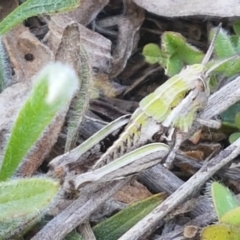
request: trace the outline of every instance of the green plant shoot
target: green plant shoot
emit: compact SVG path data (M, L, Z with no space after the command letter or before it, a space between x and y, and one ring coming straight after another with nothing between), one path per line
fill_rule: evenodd
M80 0L27 0L13 11L0 22L0 35L2 35L6 33L13 28L22 22L26 19L30 17L42 14L49 14L59 12L66 12L79 6L81 2Z
M45 67L37 76L32 91L20 111L18 115L10 135L5 151L0 171L0 180L3 181L12 176L20 163L26 156L27 154L34 146L40 136L58 113L67 107L77 89L78 89L79 83L78 78L73 70L69 67L60 63L52 63Z
M164 32L161 39L161 50L157 44L150 43L144 46L143 50L143 54L145 57L146 61L152 64L154 63L158 63L165 68L165 74L171 77L177 74L181 71L184 66L199 63L204 59L204 53L188 43L184 37L180 34L175 32Z

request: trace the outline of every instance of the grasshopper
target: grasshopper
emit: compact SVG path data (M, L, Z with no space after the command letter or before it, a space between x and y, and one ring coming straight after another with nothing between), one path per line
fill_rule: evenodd
M108 175L112 165L113 166L121 168L120 163L123 159L122 156L127 153L142 146L151 141L155 134L160 134L163 139L171 140L172 133L176 130L185 133L189 131L195 119L197 111L202 108L209 94L208 81L209 74L220 65L236 57L236 56L223 60L208 70L206 64L209 60L213 51L214 42L221 27L219 27L201 64L196 64L188 66L178 74L172 77L159 87L155 91L144 98L140 102L139 107L132 115L131 119L118 139L114 143L100 158L95 164L90 172L75 177L70 180L70 184L78 189L83 182L96 181L104 176L104 170ZM170 160L166 161L171 164L174 154L180 145L181 139L180 139L173 149L174 151L169 156ZM166 145L160 145L161 150L167 150ZM108 170L105 169L104 165L109 166ZM100 177L92 177L95 175L102 176ZM115 164L110 164L113 160Z
M200 101L201 97L208 91L206 80L209 74L214 68L207 72L206 66L205 66L213 52L213 45L217 35L217 32L201 64L196 64L188 66L178 74L172 77L150 94L141 100L139 104L139 108L133 113L129 123L119 138L100 158L93 167L94 170L104 165L128 152L145 144L157 133L165 133L167 128L172 127L184 132L187 132L191 127L198 109L202 107L202 101Z

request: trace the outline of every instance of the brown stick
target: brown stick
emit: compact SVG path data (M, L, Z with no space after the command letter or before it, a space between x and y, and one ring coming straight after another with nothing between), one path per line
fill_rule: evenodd
M96 191L92 193L92 192L87 193L82 195L68 207L51 221L30 240L43 240L41 239L48 240L60 240L64 238L69 232L75 228L80 224L88 220L88 219L93 212L109 199L108 198L131 180L127 178L116 182L117 181L105 185Z
M240 152L240 139L239 139L224 150L220 152L220 154L207 163L194 175L186 182L181 186L170 196L161 204L139 222L118 240L134 240L138 239L148 231L152 231L156 228L159 221L161 220L169 213L179 204L186 200L189 197L207 181L211 177L219 170L224 166L232 161Z

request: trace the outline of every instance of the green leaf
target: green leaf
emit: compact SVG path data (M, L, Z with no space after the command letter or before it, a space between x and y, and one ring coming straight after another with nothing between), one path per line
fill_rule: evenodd
M240 36L240 20L236 20L233 24L233 29L235 33L239 36Z
M204 56L203 52L202 52L195 47L189 44L186 40L181 34L173 32L165 32L162 36L162 51L164 56L167 60L167 64L166 68L167 68L166 74L169 76L173 76L178 73L180 72L184 65L191 65L197 63L201 63L202 60Z
M201 236L201 240L240 240L240 228L235 226L224 224L215 224L217 225L212 225L207 227L203 229Z
M235 116L235 117L234 121L237 128L240 129L240 112L238 112Z
M75 231L73 231L67 235L64 240L84 240L84 238L78 233Z
M214 52L217 56L218 58L223 59L234 55L236 52L231 40L230 35L225 30L221 29L218 34L214 45ZM209 37L210 41L212 41L213 37L216 33L217 29L216 28L212 28L210 32Z
M191 45L186 42L186 43L181 50L180 55L182 60L188 65L196 64L197 63L201 63L204 57L204 53L195 47Z
M201 63L202 60L204 56L204 53L195 47L188 43L187 42L186 40L181 34L173 32L165 32L162 37L162 46L164 50L163 50L167 56L178 55L179 57L185 64L190 65L197 63Z
M179 57L178 55L173 55L168 58L167 66L165 74L169 76L173 76L179 73L184 66L183 67L183 62Z
M235 132L237 133L234 133L230 135L228 141L229 139L229 143L231 143L231 144L237 140L240 136L240 132Z
M5 151L0 171L0 180L5 180L13 175L17 167L34 145L47 127L58 113L67 107L79 85L79 81L74 71L68 66L58 63L52 63L45 67L36 78L33 89L18 115L9 138Z
M235 124L235 117L238 112L240 112L240 102L237 102L237 103L229 107L227 110L220 114L222 121L225 122L233 124Z
M59 184L55 181L51 179L43 178L32 178L28 179L19 179L11 180L4 182L0 182L0 222L9 222L13 220L21 219L28 216L33 216L37 214L49 205L55 196L58 190Z
M7 86L8 82L10 82L10 67L8 63L7 57L2 40L1 36L0 38L0 93L1 93L3 89Z
M215 75L211 75L209 78L209 84L210 92L215 92L217 90L218 84L218 79Z
M7 16L0 22L0 35L2 35L6 33L17 25L24 21L26 19L30 17L42 14L48 14L69 11L79 6L81 2L80 0L27 0Z
M237 35L232 35L230 36L231 40L231 41L237 52L239 52L240 50L240 37Z
M238 50L236 47L236 40L232 41L232 38L225 30L221 29L216 39L216 41L214 45L214 52L216 55L218 59L225 59L234 55L238 53L240 49ZM213 71L217 72L224 73L224 75L229 77L233 76L238 73L239 73L240 65L240 59L233 59L221 65L216 69ZM210 32L209 38L212 39L216 31L216 28L213 28Z
M232 209L224 214L220 219L219 221L223 223L228 223L234 225L238 225L240 229L240 207L238 207L233 209Z
M224 214L233 209L238 207L239 205L239 204L235 197L228 188L225 187L217 182L213 182L211 186L211 192L212 198L217 216L218 216L218 219L221 219Z
M133 204L113 216L102 222L96 225L93 229L95 235L97 239L102 240L117 240L122 235L126 232L139 221L149 213L163 201L165 197L164 194L157 194L144 200Z
M163 59L162 55L161 50L157 44L150 43L150 44L145 45L143 49L143 54L147 62L151 64L162 62L162 57Z
M178 52L182 50L180 49L186 44L186 40L181 34L174 32L164 32L164 33L162 36L162 51L163 51L165 55L169 57Z
M13 219L8 222L1 222L0 227L0 240L11 239L19 239L19 236L22 236L33 227L36 223L40 221L41 217L41 216L38 211L38 213L33 214L26 216L21 217L21 219L15 218L17 219Z
M79 79L80 83L80 87L76 95L71 104L71 113L69 117L65 147L65 152L67 152L73 149L76 145L77 139L78 139L79 131L82 121L83 117L84 117L89 105L90 93L92 78L92 71L87 54L87 53L83 46L81 44L81 50L79 54L80 60L80 68L79 70L80 74ZM80 33L78 33L79 35L80 37Z

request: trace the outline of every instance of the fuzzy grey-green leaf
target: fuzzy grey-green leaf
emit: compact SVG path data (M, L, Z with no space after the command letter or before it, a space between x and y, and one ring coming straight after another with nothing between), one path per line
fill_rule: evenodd
M7 58L7 57L2 40L1 36L0 39L0 93L4 89L10 80L10 66L6 63L8 63Z
M16 220L17 219L25 218L27 216L31 216L41 212L45 208L49 205L55 196L58 190L59 186L57 182L51 179L43 178L32 178L28 179L19 179L11 180L4 182L0 182L0 222L7 222L12 219Z

